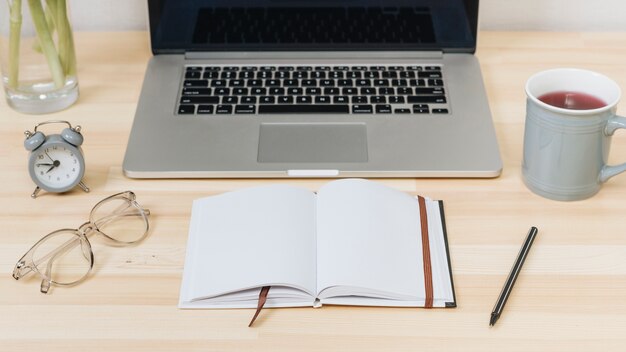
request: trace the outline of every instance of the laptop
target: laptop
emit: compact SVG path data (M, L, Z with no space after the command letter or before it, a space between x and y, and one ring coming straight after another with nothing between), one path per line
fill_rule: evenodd
M479 0L148 0L150 33L153 56L148 65L123 165L125 175L132 178L266 178L299 177L496 177L501 173L502 164L478 61L475 56Z

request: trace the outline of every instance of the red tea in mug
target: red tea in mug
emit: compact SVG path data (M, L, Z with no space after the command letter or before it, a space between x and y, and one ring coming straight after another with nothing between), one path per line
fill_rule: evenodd
M605 107L607 104L602 100L590 94L580 92L564 91L558 91L554 92L550 92L538 97L539 100L545 103L555 107L573 110L590 110Z

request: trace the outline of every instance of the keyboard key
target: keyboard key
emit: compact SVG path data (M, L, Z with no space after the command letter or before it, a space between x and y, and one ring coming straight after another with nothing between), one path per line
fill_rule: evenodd
M180 104L215 104L219 103L219 98L214 96L183 96L180 100Z
M208 80L185 80L183 86L186 87L208 87Z
M313 67L309 66L298 66L297 69L299 71L312 71L313 69Z
M252 80L247 80L247 86L250 87L262 87L263 85L263 81L259 79L256 79Z
M386 71L382 73L382 77L386 79L393 79L398 78L398 72L394 71Z
M407 80L403 79L396 79L392 80L392 85L395 87L404 87L408 86Z
M249 93L249 92L248 88L235 88L232 90L232 94L235 95L248 95Z
M241 104L256 104L257 100L257 97L255 96L244 96L242 97L241 98Z
M340 94L340 89L338 88L325 88L324 90L324 94L327 95L336 95Z
M243 68L242 66L242 71L257 71L257 67L255 66L244 66Z
M230 105L218 105L216 109L216 113L219 114L231 114L233 109L231 108L234 108Z
M230 80L229 82L229 86L232 87L243 87L244 85L244 80Z
M299 85L298 80L296 79L285 79L287 80L283 80L283 86L288 87L298 87Z
M320 95L322 94L322 90L323 89L315 87L317 88L307 88L306 90L306 94L309 95Z
M216 95L230 95L231 90L229 89L231 88L215 88L214 93Z
M406 78L404 79L411 78L416 78L416 75L414 71L402 71L404 72L400 72L399 77L402 78Z
M185 96L196 96L211 95L212 93L212 89L208 88L183 88L182 95Z
M211 82L211 86L214 87L226 87L227 85L227 81L225 80L212 80Z
M418 114L426 114L430 112L428 105L420 104L418 105L413 105L413 113Z
M336 83L341 87L352 87L354 84L353 80L351 79L341 79Z
M441 66L428 66L424 67L425 70L434 71L441 71Z
M185 74L185 78L188 79L200 79L202 76L202 72L200 71L187 71Z
M291 88L287 89L287 94L290 95L303 95L303 88Z
M398 95L411 95L413 94L413 90L412 88L404 87L399 87L396 89Z
M380 73L376 71L367 71L369 72L365 72L364 77L365 78L373 79L377 79L380 78Z
M253 114L256 112L256 108L255 105L237 105L235 108L235 113L238 114Z
M399 114L410 114L411 112L411 110L410 109L400 108L398 109L396 109L395 108L394 113Z
M373 95L377 94L377 89L372 87L365 87L360 89L361 95Z
M385 114L392 113L392 109L390 105L385 104L383 105L376 105L376 113Z
M382 87L380 88L378 88L378 94L381 95L391 95L395 94L395 90L394 88Z
M186 69L187 72L192 71L201 71L204 69L200 66L190 66L186 67Z
M394 104L401 104L405 103L405 100L403 96L393 96L389 97L389 103Z
M387 102L387 101L386 97L382 96L371 96L370 99L370 103L375 104L383 104Z
M281 85L281 81L278 79L268 79L270 80L265 80L265 86L268 87L280 87Z
M197 110L197 114L213 114L214 110L214 106L212 105L199 105Z
M279 79L290 79L292 78L291 73L292 72L286 71L280 71L275 73L274 78Z
M216 72L221 71L221 67L217 66L208 66L204 68L205 72L210 71Z
M300 96L296 97L296 103L299 104L311 104L312 102L312 97L308 96Z
M342 93L344 95L357 95L358 93L358 92L357 88L343 88Z
M373 109L372 105L353 105L352 110L353 113L356 114L360 114L364 113L369 114L373 113Z
M385 71L385 66L372 66L368 69L371 71Z
M262 71L276 71L276 67L272 66L261 66L260 69Z
M261 71L256 74L256 78L259 79L271 79L273 76L271 71ZM290 78L289 74L287 73L286 72L287 77L276 77L279 78ZM255 77L250 77L253 78Z
M331 103L331 97L329 96L319 96L315 97L315 103L318 104L327 104Z
M404 67L402 66L389 66L388 69L390 71L403 71L404 69Z
M371 86L371 80L367 79L357 79L356 82L356 86L362 87L365 86Z
M221 79L235 79L237 76L237 72L231 71L224 71L226 72L222 72L220 76Z
M213 71L206 71L208 72L204 72L202 77L205 79L218 79L219 77L219 72Z
M447 103L446 97L444 96L409 96L407 99L409 104L410 103L433 103L442 104Z
M448 114L449 112L449 110L444 108L434 108L433 110L432 108L432 113L435 114Z
M368 100L366 96L353 96L352 99L352 103L355 104L367 104L368 102Z
M320 80L320 86L325 87L334 87L335 85L335 81L331 79L327 79L323 80Z
M238 97L236 96L224 96L222 99L222 104L237 104L238 102Z
M407 69L413 71L422 71L423 69L423 67L422 66L412 65L413 66L408 66Z
M269 93L271 95L285 95L285 88L270 88Z
M264 96L260 98L260 103L263 104L274 104L276 99L275 98L274 96Z
M428 85L431 86L443 86L444 84L443 80L441 79L428 79Z
M435 87L431 88L415 88L415 95L441 95L445 94L445 92L444 88L440 88Z
M235 66L226 66L221 69L224 71L239 71L239 67Z
M308 79L309 77L309 76L308 72L304 71L298 71L293 74L292 78L297 79Z
M416 79L418 80L413 79L409 81L410 85L414 87L419 87L426 86L426 81L423 79Z
M258 111L259 109L259 114L272 114L295 113L314 113L318 114L329 113L339 114L342 113L349 113L349 105L260 105Z
M345 76L344 72L340 71L332 71L334 72L330 72L328 76L333 79L343 79Z
M345 104L349 103L349 98L346 96L335 96L333 100L334 103L337 104Z
M294 71L295 69L294 67L290 66L282 66L278 67L278 70L281 71Z
M422 71L424 72L419 72L418 75L419 78L442 78L442 75L440 71Z
M327 77L327 76L326 72L322 71L316 71L311 73L310 77L314 79L326 79Z
M354 71L367 71L367 67L363 66L353 66L352 69Z
M195 105L180 105L178 109L178 114L194 114L195 112Z
M301 81L301 85L305 87L316 87L317 85L317 80L307 79Z
M376 79L378 80L374 80L374 85L378 87L386 87L390 85L389 82L389 80L385 79Z
M319 66L314 68L316 69L314 70L319 71L330 71L331 69L331 67L329 66Z
M349 71L350 68L347 66L337 66L333 68L335 69L333 70L338 71Z
M267 89L265 88L252 88L251 90L251 94L254 95L267 95Z
M362 78L362 72L355 71L351 71L346 73L345 77L349 79L358 79Z
M278 98L278 103L281 104L293 104L294 98L293 96L281 96L279 97ZM261 113L260 111L259 113Z

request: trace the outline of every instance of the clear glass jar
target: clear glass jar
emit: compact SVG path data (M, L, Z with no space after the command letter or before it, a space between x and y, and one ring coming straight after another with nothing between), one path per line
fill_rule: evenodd
M78 82L76 72L76 61L71 24L69 18L69 8L66 0L0 0L0 60L1 76L8 105L20 112L34 114L49 113L65 109L74 103L78 98Z

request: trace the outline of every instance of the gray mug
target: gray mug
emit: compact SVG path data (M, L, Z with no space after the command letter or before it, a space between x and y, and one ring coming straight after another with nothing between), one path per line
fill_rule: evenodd
M544 71L533 75L526 83L527 104L522 171L524 182L531 191L546 198L563 201L581 200L593 196L608 179L626 170L626 163L615 166L607 165L612 135L617 129L626 128L626 118L616 115L616 107L621 95L620 87L606 76L587 70L565 68ZM578 110L550 105L538 99L546 94L556 92L569 92L584 93L597 98L604 102L603 106L584 110Z

